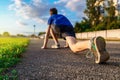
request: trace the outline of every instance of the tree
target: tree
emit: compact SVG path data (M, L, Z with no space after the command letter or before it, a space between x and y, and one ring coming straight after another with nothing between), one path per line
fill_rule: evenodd
M90 27L93 27L97 25L98 23L99 25L100 12L100 6L97 6L96 8L95 4L97 0L85 0L87 1L86 4L87 7L84 12L88 18L90 25Z
M77 22L76 23L74 28L75 32L79 33L77 32L84 32L89 30L87 29L90 29L89 23L88 23L84 21L79 22L81 23Z
M38 36L40 36L41 35L46 33L44 32L39 32Z
M17 34L18 37L25 37L25 35L21 34Z
M76 22L75 25L74 30L76 33L81 32L81 26L79 22Z
M115 14L116 9L114 3L114 1L112 0L86 0L86 6L87 6L84 12L86 14L87 18L87 19L90 24L89 24L91 28L89 29L94 30L101 30L119 28L119 25L117 20L117 16L115 15L116 13ZM107 14L105 17L106 12ZM117 27L116 25L117 23Z
M106 29L114 29L114 27L109 27L112 26L110 25L115 26L113 25L116 21L117 23L117 17L115 16L115 12L116 8L115 8L113 0L109 0L108 2L107 0L108 6L109 7L105 7L105 9L107 13L106 22L106 27L107 25ZM110 24L111 22L112 24Z
M86 8L84 12L86 15L81 22L76 22L74 30L76 31L74 32L87 32L85 31L89 32L87 31L101 30L112 29L116 29L120 28L120 20L117 20L116 12L116 8L114 4L114 0L86 0Z
M3 36L8 37L10 36L10 33L9 32L5 32L4 31Z
M34 34L30 35L30 37L35 38L36 36L37 35Z

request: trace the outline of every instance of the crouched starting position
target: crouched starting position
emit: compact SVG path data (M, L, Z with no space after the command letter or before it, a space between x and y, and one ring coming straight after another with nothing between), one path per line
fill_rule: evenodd
M106 62L109 58L109 54L106 50L106 43L103 37L97 36L99 37L95 37L87 41L80 41L78 42L75 37L75 33L72 25L70 21L64 16L60 14L59 15L56 8L51 8L50 11L50 15L51 15L48 21L48 28L46 32L46 37L45 35L44 43L42 47L42 49L43 49L47 48L47 44L49 35L51 33L52 36L56 44L58 44L58 40L56 34L61 34L63 38L64 37L66 40L66 41L68 44L70 48L74 53L82 51L88 49L94 54L95 58L95 62L98 63Z

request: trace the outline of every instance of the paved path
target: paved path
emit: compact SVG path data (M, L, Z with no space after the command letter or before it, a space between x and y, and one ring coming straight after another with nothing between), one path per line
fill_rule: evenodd
M18 72L19 80L120 80L120 43L109 43L107 44L107 48L109 51L111 57L109 61L107 63L103 64L96 64L94 63L94 59L87 59L85 56L86 51L77 54L77 55L72 53L69 49L49 49L41 50L40 47L42 46L43 42L43 40L31 40L31 42L28 48L26 53L23 54L23 58L21 62L14 67ZM60 40L60 41L63 47L64 44L64 41ZM52 44L54 42L50 40L50 44Z

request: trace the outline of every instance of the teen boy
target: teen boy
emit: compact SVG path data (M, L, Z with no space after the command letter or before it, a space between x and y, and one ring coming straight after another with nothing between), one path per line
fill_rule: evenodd
M74 53L82 51L88 49L90 49L93 53L95 57L95 63L99 63L106 62L109 58L109 54L106 50L106 44L104 38L99 36L100 37L95 37L90 40L86 41L79 41L78 43L75 37L75 33L72 25L70 21L64 16L60 14L59 15L56 8L51 8L50 11L50 15L51 15L48 21L48 28L46 32L46 37L45 35L44 43L42 47L42 49L43 49L47 48L47 44L49 35L51 33L54 40L57 45L58 41L56 35L57 34L62 34L62 37L64 37L69 45L70 48Z

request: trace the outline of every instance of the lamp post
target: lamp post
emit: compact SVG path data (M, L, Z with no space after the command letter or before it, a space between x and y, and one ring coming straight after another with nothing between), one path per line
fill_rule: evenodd
M35 29L36 25L33 25L34 29L34 38L35 36Z

